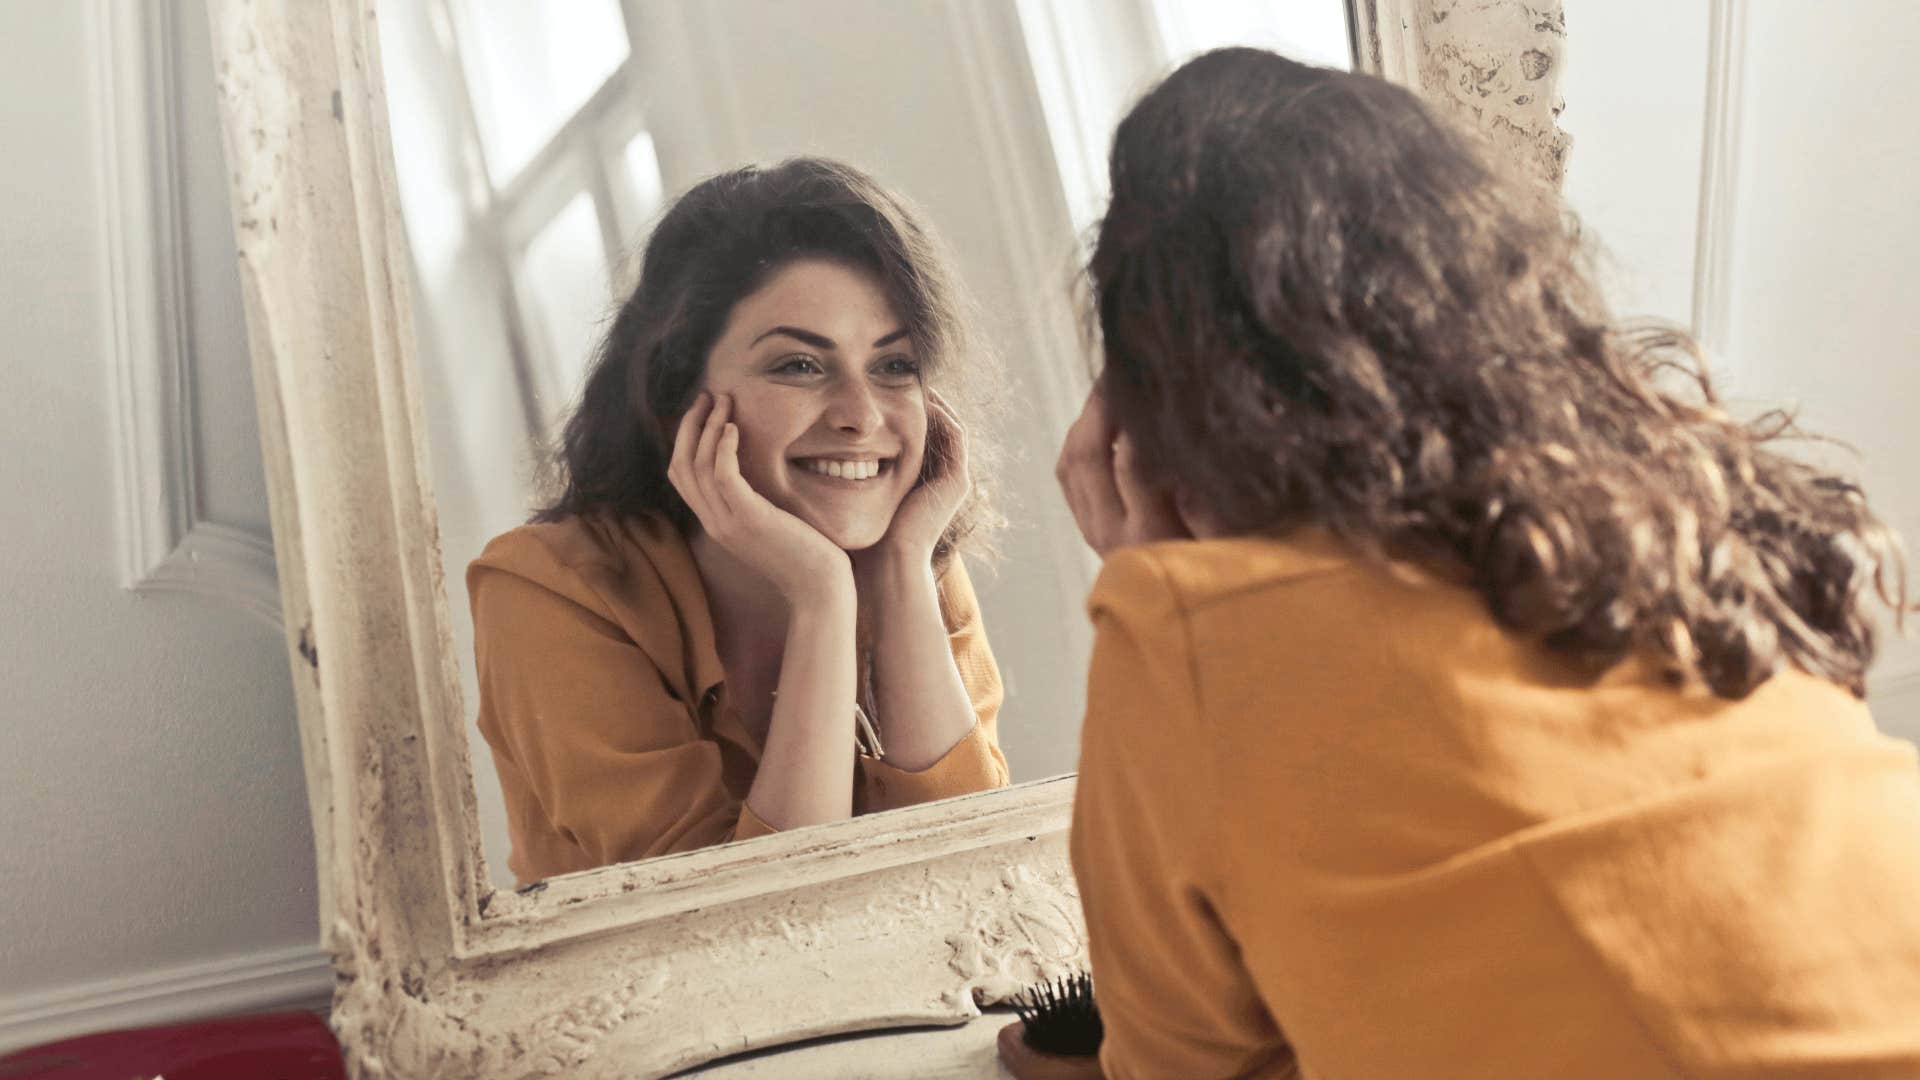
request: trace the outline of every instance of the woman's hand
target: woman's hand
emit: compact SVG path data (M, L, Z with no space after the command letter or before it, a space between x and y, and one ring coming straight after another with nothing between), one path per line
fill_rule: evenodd
M730 421L732 399L702 392L680 423L668 472L669 480L695 514L708 537L774 584L790 602L798 601L821 589L851 583L851 564L845 552L812 526L770 502L743 479L738 463L739 431Z
M925 476L903 498L881 542L853 556L860 605L871 629L874 700L888 763L912 773L936 764L975 728L976 718L968 692L956 666L932 562L933 550L970 491L966 436L950 406L929 391Z
M928 390L928 424L924 455L937 463L931 475L917 483L903 498L883 539L875 546L876 553L899 557L922 566L930 561L935 547L971 491L966 432L950 406L937 394Z
M1148 486L1138 474L1131 440L1115 428L1106 412L1098 384L1089 395L1081 414L1070 428L1055 467L1056 476L1083 537L1102 559L1113 548L1162 540L1191 538L1193 534L1177 507L1173 493Z

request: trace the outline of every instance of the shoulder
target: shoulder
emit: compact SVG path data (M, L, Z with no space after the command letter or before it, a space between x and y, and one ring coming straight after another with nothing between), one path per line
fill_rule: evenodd
M1126 619L1182 618L1237 601L1260 600L1269 594L1308 582L1348 578L1365 568L1359 557L1334 538L1317 530L1284 537L1238 537L1199 541L1173 541L1120 549L1106 559L1089 599L1089 607L1096 620L1104 616Z
M652 594L667 575L682 576L692 566L683 541L666 521L652 518L618 519L596 514L520 526L493 538L467 569L467 582L476 607L489 582L515 578L611 617L617 609L631 606L635 593Z
M1417 680L1467 658L1477 663L1517 650L1470 589L1411 563L1369 557L1322 530L1310 530L1283 537L1248 537L1145 545L1115 552L1107 559L1088 602L1096 636L1120 634L1154 649L1187 657L1193 679L1208 683L1224 681L1253 687L1278 677L1318 684L1335 672L1351 687L1376 683L1386 670Z
M620 518L595 514L569 517L559 521L525 524L494 537L469 567L469 577L476 571L499 570L531 578L566 571L582 576L630 573L635 567L674 562L674 555L686 555L686 542L666 521L655 517Z

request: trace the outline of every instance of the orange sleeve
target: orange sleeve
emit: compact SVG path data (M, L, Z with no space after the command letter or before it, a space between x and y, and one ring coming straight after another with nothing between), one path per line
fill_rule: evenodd
M774 831L746 813L724 788L718 744L700 736L691 705L677 700L648 656L610 619L600 599L576 573L531 539L504 558L476 564L467 575L474 618L480 702L479 725L494 753L508 799L514 871L523 879L699 848ZM511 798L516 787L529 797Z
M1007 786L1010 772L997 740L997 717L1004 695L1000 674L988 644L975 593L962 560L956 554L938 579L939 595L954 660L976 716L975 727L935 763L920 771L908 771L863 756L859 761L869 812L897 808Z
M1229 826L1199 709L1183 612L1149 552L1135 550L1109 556L1090 602L1095 631L1070 847L1087 924L1095 995L1106 1027L1100 1062L1109 1080L1176 1076L1184 1078L1297 1076L1297 1063L1241 963L1239 946L1216 913L1222 877L1214 865L1221 827Z

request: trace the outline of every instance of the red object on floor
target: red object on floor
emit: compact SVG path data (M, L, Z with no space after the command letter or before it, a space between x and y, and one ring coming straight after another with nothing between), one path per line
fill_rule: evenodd
M340 1047L323 1019L313 1012L300 1010L98 1033L27 1048L0 1057L0 1080L150 1080L156 1076L170 1080L346 1080Z

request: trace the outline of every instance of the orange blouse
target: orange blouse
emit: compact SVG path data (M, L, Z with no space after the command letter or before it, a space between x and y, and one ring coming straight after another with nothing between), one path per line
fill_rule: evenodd
M567 872L694 849L775 832L744 805L764 747L744 727L728 695L704 587L685 538L663 520L590 518L519 527L494 539L468 569L480 694L478 725L491 749L503 792L512 844L509 865L521 884ZM964 565L955 557L939 579L940 602L958 669L978 722L939 762L914 773L860 755L855 780L855 813L895 808L1006 785L1009 773L995 733L1003 689Z
M1495 624L1476 594L1406 568L1362 564L1324 533L1283 541L1248 538L1142 546L1108 558L1090 601L1096 636L1071 842L1106 1035L1101 1062L1109 1079L1295 1076L1407 1080L1920 1077L1920 774L1913 746L1877 732L1865 706L1840 688L1796 671L1779 674L1738 703L1665 683L1654 662L1634 658L1595 680Z

